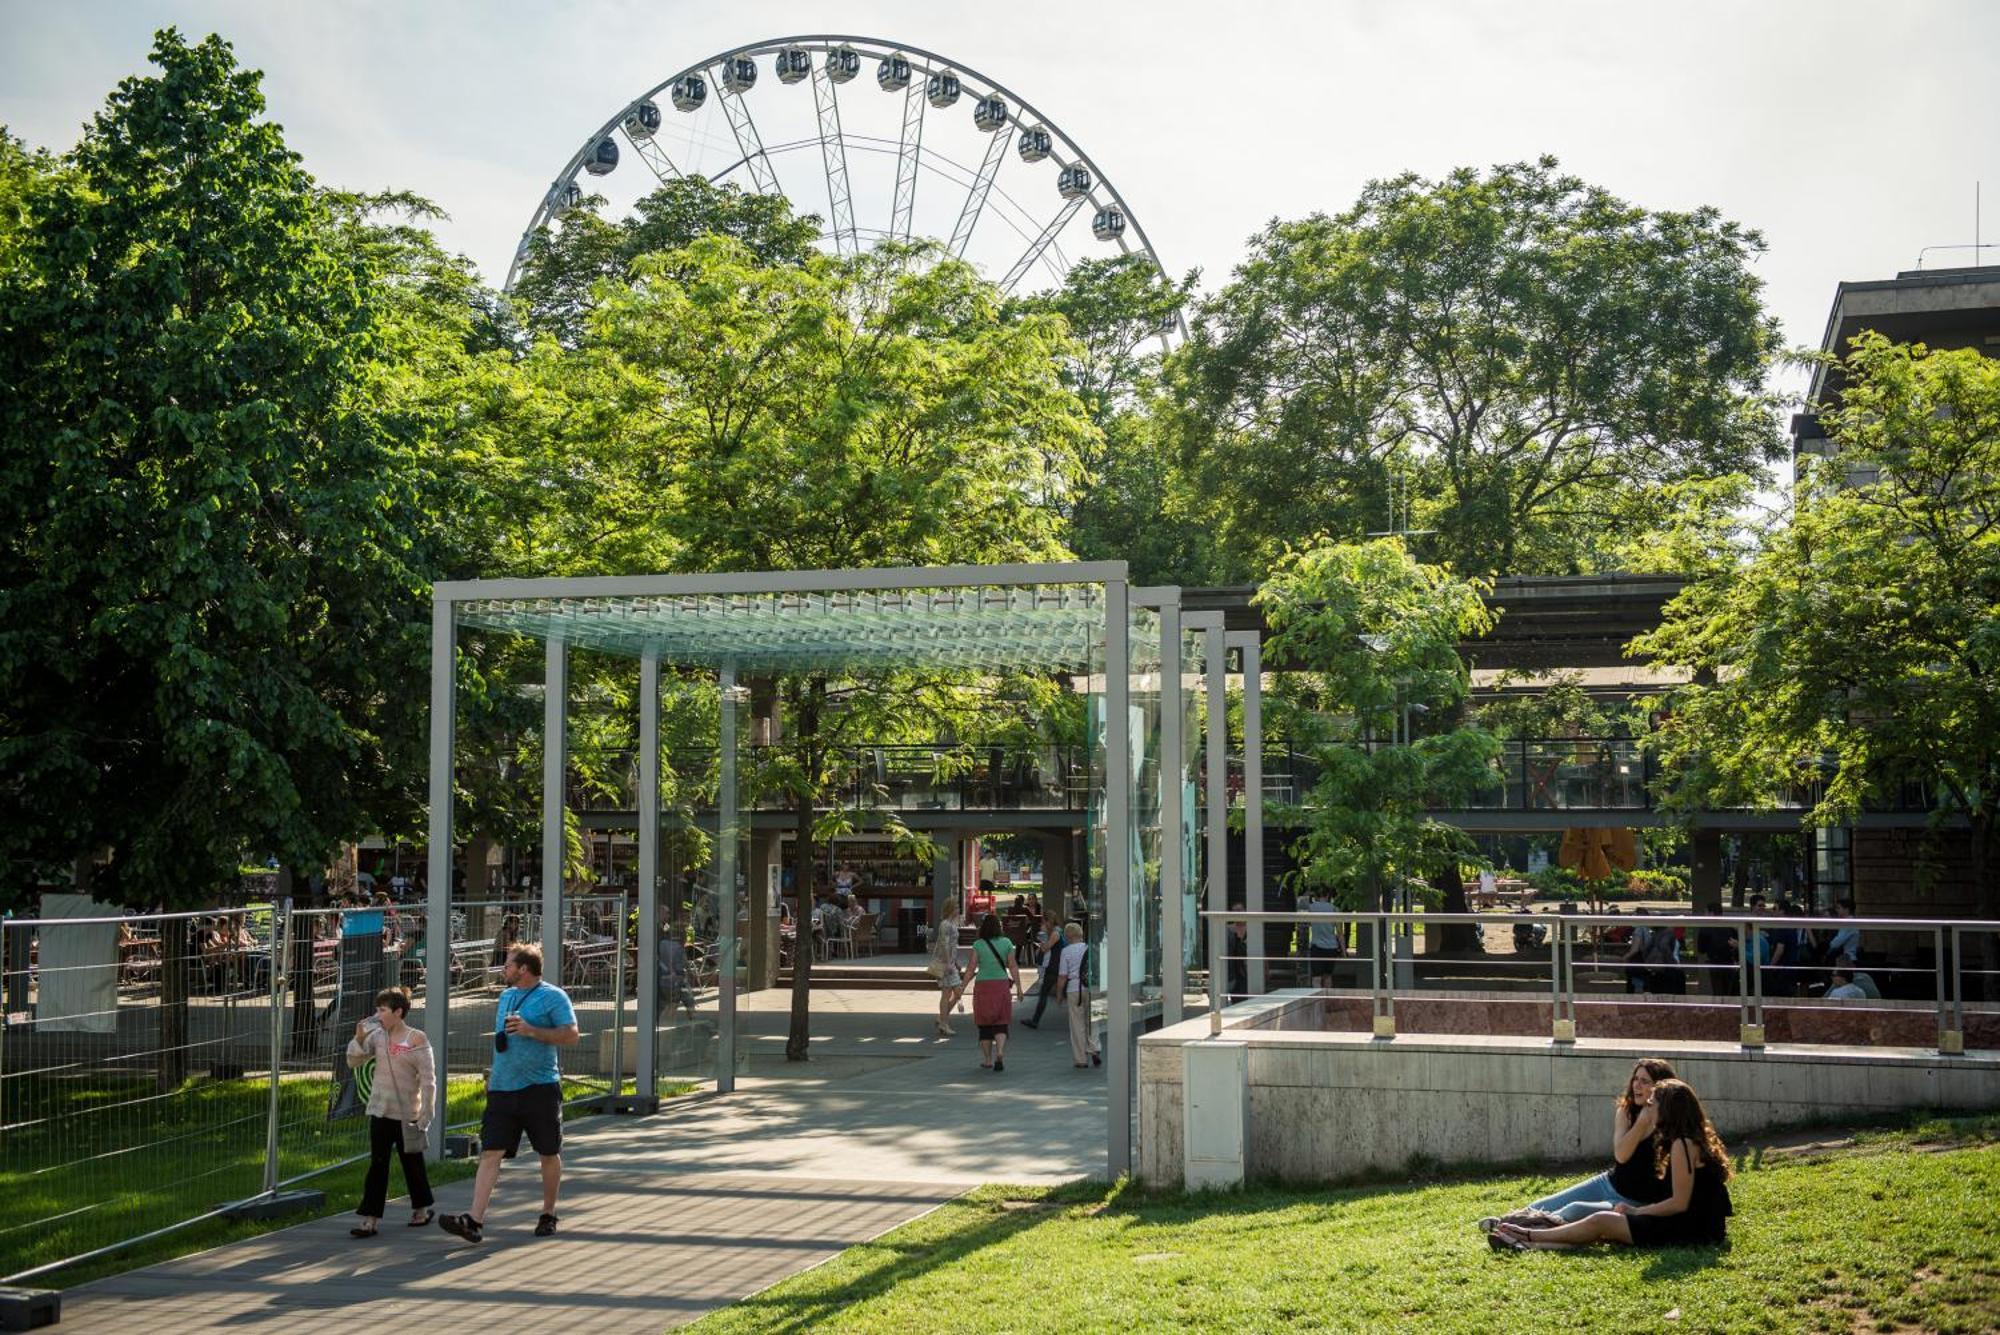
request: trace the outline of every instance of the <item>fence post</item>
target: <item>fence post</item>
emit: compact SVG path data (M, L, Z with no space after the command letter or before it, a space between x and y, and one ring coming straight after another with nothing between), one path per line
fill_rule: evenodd
M291 897L273 903L269 969L270 1003L269 1082L263 1188L264 1196L275 1196L279 1179L279 1142L283 1020L284 964L290 933Z
M1374 930L1371 954L1371 982L1374 1003L1373 1034L1375 1038L1394 1038L1396 1033L1393 1004L1392 944L1389 937L1389 918L1387 913L1378 909L1374 916Z
M1551 942L1552 1030L1553 1041L1560 1044L1573 1044L1576 1040L1576 1029L1573 994L1565 1008L1566 982L1573 986L1566 967L1566 944L1567 926L1558 914Z
M615 979L613 1040L611 1070L611 1096L606 1110L612 1112L623 1111L623 1048L626 957L626 928L629 916L625 907L625 901L621 898L617 903L617 927L614 960Z
M1958 928L1950 928L1952 950L1947 980L1946 943L1946 928L1936 926L1933 930L1937 969L1938 1021L1938 1052L1944 1055L1960 1055L1964 1052L1963 1032L1954 1022L1956 1011L1955 1003L1959 987Z
M1742 972L1742 1016L1739 1027L1739 1045L1748 1048L1761 1048L1766 1045L1761 1000L1761 971L1753 954L1761 938L1761 929L1753 924L1746 932L1745 924L1739 923L1737 927L1739 967Z
M1224 1003L1224 980L1228 969L1224 954L1226 946L1226 926L1222 918L1214 915L1212 909L1209 918L1209 968L1210 990L1209 1031L1211 1036L1219 1035L1222 1028L1221 1013Z

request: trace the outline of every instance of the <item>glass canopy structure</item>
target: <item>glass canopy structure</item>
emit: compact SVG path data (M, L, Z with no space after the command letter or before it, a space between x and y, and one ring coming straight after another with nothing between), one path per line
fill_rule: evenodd
M1085 890L1108 1076L1107 1170L1114 1176L1131 1166L1136 1036L1148 1022L1183 1018L1187 968L1201 954L1194 926L1199 877L1197 822L1208 814L1208 865L1220 872L1224 803L1221 614L1182 617L1178 588L1132 588L1123 562L446 582L434 587L429 863L430 912L444 922L453 883L456 657L461 631L531 637L545 644L542 907L545 961L559 977L569 653L581 649L631 657L639 662L638 1013L644 1023L657 1013L660 909L660 673L713 672L719 707L720 768L712 918L718 967L717 1090L732 1089L737 1058L736 997L748 898L740 873L743 822L737 775L737 716L744 678L823 671L866 689L871 675L909 669L1062 672L1088 684L1091 774L1085 829ZM1246 761L1247 815L1261 825L1259 761L1253 728ZM639 1044L638 1089L654 1089L655 1044ZM1207 745L1201 746L1192 683L1205 683L1209 697ZM446 990L432 984L428 1028L442 1036ZM1210 906L1221 910L1230 899L1219 875L1207 877ZM1245 646L1249 696L1258 694L1254 649Z

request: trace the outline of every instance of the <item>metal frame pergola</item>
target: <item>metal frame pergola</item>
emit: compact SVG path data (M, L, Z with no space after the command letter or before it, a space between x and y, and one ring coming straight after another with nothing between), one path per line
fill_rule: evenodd
M1182 673L1198 630L1204 650L1210 718L1205 755L1211 907L1222 908L1226 798L1222 658L1225 647L1245 651L1247 701L1256 699L1256 635L1224 634L1219 613L1182 615L1178 588L1132 588L1123 561L976 566L462 581L434 586L428 909L433 921L448 921L452 886L457 638L460 627L540 638L545 644L542 912L545 965L561 977L563 805L571 647L631 656L640 662L638 1014L645 1023L656 1013L659 904L659 680L662 665L715 671L720 696L717 891L719 1005L717 1091L733 1089L735 1068L736 856L742 825L736 785L738 674L819 668L858 671L920 665L993 670L1072 667L1101 685L1102 719L1096 744L1101 799L1085 813L1086 830L1102 841L1102 930L1098 937L1106 1008L1107 1168L1113 1177L1131 1167L1136 1035L1153 1014L1179 1021L1185 993L1184 901L1194 894L1182 853L1192 835L1183 812L1188 773ZM1252 887L1260 871L1259 744L1254 725L1246 736ZM428 988L426 1019L442 1080L447 1061L449 979L441 978ZM1135 914L1156 903L1161 967L1157 978L1133 975L1152 943L1134 940ZM1156 670L1134 701L1134 625L1149 653L1158 627ZM1139 822L1158 820L1158 878L1150 881ZM638 1089L653 1089L657 1058L652 1042L638 1044ZM1157 746L1158 794L1139 792L1149 746ZM433 1128L432 1154L442 1151L442 1119ZM1159 1010L1142 994L1158 987Z

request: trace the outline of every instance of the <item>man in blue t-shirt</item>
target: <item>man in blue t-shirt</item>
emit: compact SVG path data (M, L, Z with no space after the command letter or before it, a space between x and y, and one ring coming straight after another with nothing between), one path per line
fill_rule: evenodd
M503 1160L516 1156L523 1133L540 1157L543 1203L534 1234L547 1237L556 1233L556 1204L561 1174L561 1080L556 1048L578 1042L579 1031L571 1001L561 989L542 980L541 950L530 944L512 947L502 968L507 986L500 997L493 1036L494 1056L487 1084L488 1098L481 1129L481 1156L469 1213L439 1216L440 1228L472 1242L482 1241L484 1216Z

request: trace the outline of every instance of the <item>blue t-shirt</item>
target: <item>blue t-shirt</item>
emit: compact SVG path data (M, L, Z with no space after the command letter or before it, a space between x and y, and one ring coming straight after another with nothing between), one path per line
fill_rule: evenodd
M519 1034L509 1035L507 1050L494 1052L488 1090L509 1091L561 1081L556 1046ZM518 1013L525 1023L539 1028L559 1028L576 1022L571 1001L561 988L542 982L528 989L509 987L502 992L493 1031L503 1033L507 1016Z

